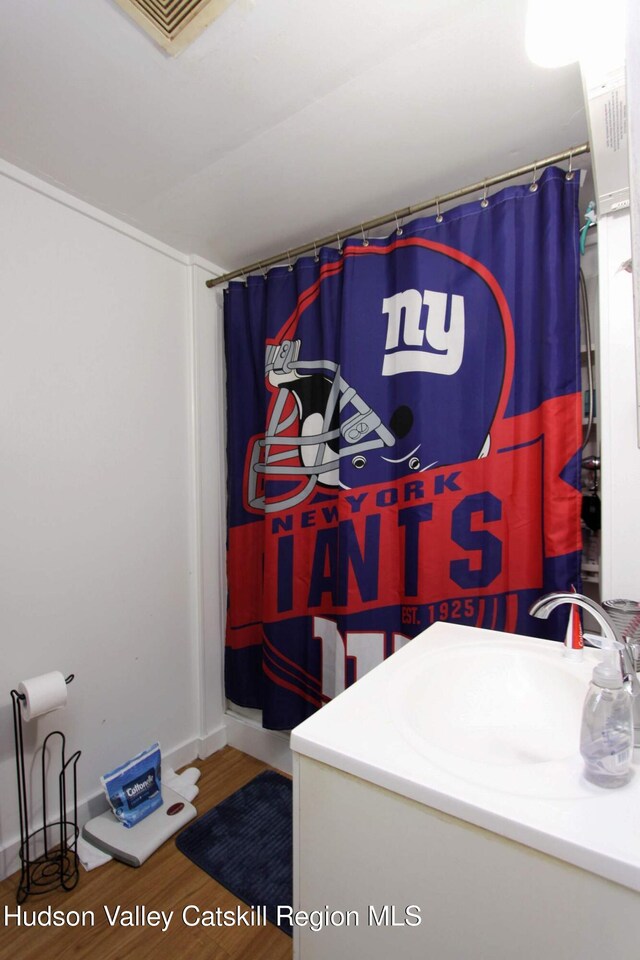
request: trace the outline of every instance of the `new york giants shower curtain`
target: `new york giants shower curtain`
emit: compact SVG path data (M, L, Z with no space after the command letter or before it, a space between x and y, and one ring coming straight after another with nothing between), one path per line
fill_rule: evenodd
M261 708L266 728L290 729L431 624L438 620L524 634L562 636L568 611L546 624L527 615L531 602L546 591L580 586L580 466L581 424L578 302L578 178L550 167L535 186L512 186L489 198L486 206L475 200L437 217L417 219L383 239L348 239L341 250L327 248L287 266L229 285L225 298L228 422L228 608L225 667L227 696L238 705Z

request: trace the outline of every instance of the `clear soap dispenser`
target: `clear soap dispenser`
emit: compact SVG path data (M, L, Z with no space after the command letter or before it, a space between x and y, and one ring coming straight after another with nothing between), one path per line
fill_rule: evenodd
M631 765L633 746L633 718L632 699L624 686L618 651L614 649L604 649L602 662L595 666L583 709L580 743L580 750L585 762L585 777L593 783L606 788L618 787L627 783L632 775Z

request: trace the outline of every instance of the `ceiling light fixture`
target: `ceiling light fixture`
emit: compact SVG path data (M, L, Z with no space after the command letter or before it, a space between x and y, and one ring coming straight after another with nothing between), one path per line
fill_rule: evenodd
M624 63L625 11L625 0L528 0L525 36L525 44L527 55L536 65L551 68L560 67L579 61L594 61L602 65Z

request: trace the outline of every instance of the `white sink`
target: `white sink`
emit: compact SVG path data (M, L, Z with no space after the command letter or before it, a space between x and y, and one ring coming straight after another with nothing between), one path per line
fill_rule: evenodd
M579 736L583 703L597 654L586 650L580 663L564 657L562 645L534 638L496 636L489 641L482 635L475 640L475 631L464 631L433 640L410 670L395 674L389 688L393 719L402 734L418 752L451 773L495 789L540 797L585 796L580 780Z
M579 730L583 701L599 652L587 649L581 662L566 659L560 643L437 622L292 731L292 751L447 815L485 829L640 892L640 831L634 828L640 808L640 770L623 788L607 791L585 781L579 747Z

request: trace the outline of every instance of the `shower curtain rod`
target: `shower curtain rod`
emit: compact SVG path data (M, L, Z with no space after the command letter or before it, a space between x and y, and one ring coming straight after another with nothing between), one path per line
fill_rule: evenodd
M365 232L391 222L401 220L428 209L458 198L487 189L492 186L534 172L534 179L538 169L567 160L571 172L573 158L589 152L589 143L587 142L540 160L497 175L420 203L397 210L383 216L348 227L306 244L280 253L264 260L258 261L206 281L206 286L210 288L257 271L264 271L267 267L288 262L308 252L316 253L319 248L336 242L341 243L351 236L360 233L364 236Z

